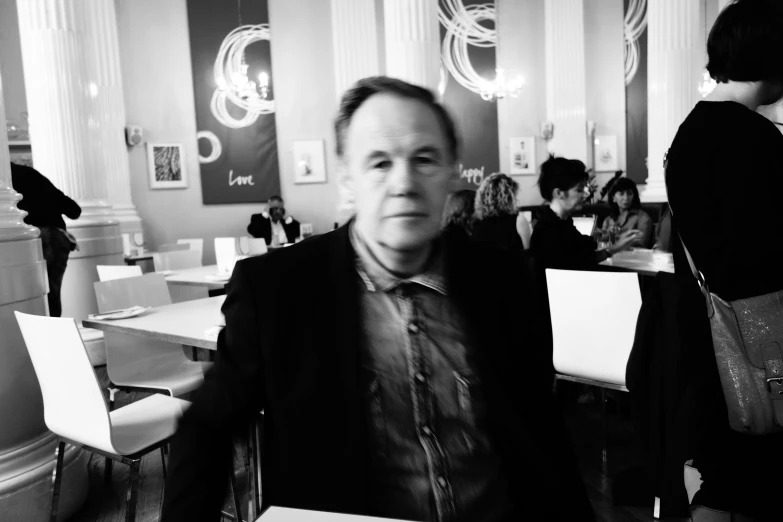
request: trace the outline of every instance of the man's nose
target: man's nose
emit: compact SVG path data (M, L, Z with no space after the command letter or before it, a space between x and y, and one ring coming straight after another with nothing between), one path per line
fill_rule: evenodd
M390 190L393 195L408 195L416 191L416 171L409 161L396 161L388 178L388 183Z

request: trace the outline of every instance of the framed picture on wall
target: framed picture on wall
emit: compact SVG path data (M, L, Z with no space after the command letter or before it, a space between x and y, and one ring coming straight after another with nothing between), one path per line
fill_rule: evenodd
M187 172L185 167L183 146L180 144L158 144L148 143L147 147L150 184L150 189L169 189L188 188Z
M310 140L308 141L297 141L293 142L294 167L295 171L294 184L323 183L327 182L324 152L324 140Z
M595 136L594 146L595 150L595 172L614 172L618 170L618 161L617 136L611 135Z
M511 137L509 143L510 175L532 175L536 174L535 148L535 137Z

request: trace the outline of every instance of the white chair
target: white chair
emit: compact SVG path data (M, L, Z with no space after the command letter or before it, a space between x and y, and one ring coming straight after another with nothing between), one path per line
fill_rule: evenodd
M169 244L161 244L157 250L159 252L167 252L176 251L189 250L190 248L188 244L173 243Z
M249 250L243 250L243 246L240 238L234 237L219 237L214 240L215 255L218 273L231 273L236 262L243 257L249 255Z
M163 392L172 396L178 396L196 389L203 383L204 372L210 367L211 363L190 361L183 353L181 345L111 332L105 332L108 376L113 386L121 388L144 388ZM139 277L94 283L99 313L135 306L164 306L172 303L164 277L159 274L149 274Z
M51 512L51 520L56 522L64 456L65 443L76 445L103 456L130 465L129 490L125 521L134 521L140 479L139 474L141 458L148 453L162 447L175 432L178 420L191 403L183 400L158 394L148 397L113 411L108 411L74 319L28 315L17 311L16 316L39 382L43 398L45 424L59 438L55 458Z
M633 344L638 315L641 307L641 293L637 273L570 271L547 269L546 274L553 339L553 361L556 372L556 379L576 382L599 387L602 416L603 444L602 454L604 465L607 460L605 394L607 389L627 392L625 377L627 363Z
M262 238L255 238L248 236L243 236L238 238L237 239L236 251L238 259L250 256L256 256L266 254L268 251L268 247L266 241Z
M546 274L553 334L553 362L559 378L625 391L625 370L634 339L636 324L641 304L641 295L637 273L569 271L547 269Z
M136 265L129 266L123 265L97 265L97 270L100 281L108 281L118 279L133 277L137 277L143 275L141 267Z
M187 244L190 250L197 251L203 255L203 247L204 241L201 237L196 239L181 239L177 240L177 244Z
M201 253L193 250L181 250L179 251L157 252L152 254L155 271L178 270L201 267Z

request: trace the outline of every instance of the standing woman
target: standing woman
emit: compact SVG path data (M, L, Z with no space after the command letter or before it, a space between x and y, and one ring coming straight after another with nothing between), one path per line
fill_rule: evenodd
M705 303L694 279L677 234L683 241L713 292L727 302L783 290L783 243L780 232L783 227L783 212L777 198L783 191L783 136L771 122L756 112L760 106L773 104L783 96L783 7L778 0L737 0L723 10L709 34L707 69L718 85L705 101L699 102L681 125L668 153L667 179L669 199L673 212L671 234L676 276L681 282L679 329L689 353L683 355L693 370L694 413L704 418L689 436L703 484L691 504L694 520L729 520L734 512L764 520L781 520L780 496L783 489L783 438L778 435L751 436L731 431L710 334ZM712 518L721 511L724 518Z
M608 195L608 200L610 208L610 214L604 221L602 228L603 234L608 236L612 232L617 236L628 231L637 230L641 233L641 237L631 245L646 248L651 247L653 228L651 218L641 207L640 197L636 184L628 178L619 178L612 183Z
M521 251L529 248L532 231L530 225L523 215L518 212L516 202L518 187L518 183L505 174L495 173L483 180L476 193L475 206L476 221L474 225L474 238L479 241L491 242L506 249Z

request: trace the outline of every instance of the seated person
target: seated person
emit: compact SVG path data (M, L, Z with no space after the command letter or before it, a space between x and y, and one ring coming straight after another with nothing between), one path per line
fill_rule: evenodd
M638 190L635 183L630 179L622 177L612 182L608 195L608 200L611 211L609 216L605 219L600 233L601 240L612 242L623 232L637 230L641 233L641 237L631 245L649 249L652 243L652 233L653 229L651 217L642 209Z
M516 201L518 189L518 183L505 174L496 173L483 180L476 194L476 222L474 226L474 238L480 241L491 242L505 249L522 250L529 248L532 231L529 223L525 217L517 211Z
M264 238L269 245L292 243L300 236L300 223L290 216L284 219L285 215L284 200L279 196L275 195L269 199L267 211L260 214L256 214L252 215L250 224L248 225L247 230L254 238Z
M595 519L572 452L570 441L551 396L551 350L542 310L531 300L531 280L518 270L516 257L495 247L441 234L441 223L447 196L458 181L459 150L454 122L432 92L390 77L365 77L344 95L335 124L337 160L345 167L343 182L354 198L355 217L343 227L290 248L237 262L222 310L226 324L218 339L218 359L183 417L172 445L161 521L218 521L232 465L233 441L264 409L262 459L263 505L419 521L500 522L531 520L588 522ZM520 317L525 319L524 335L519 335Z
M476 191L467 189L463 189L451 194L446 204L443 221L443 230L444 234L453 234L468 238L472 232L474 217L474 204Z
M542 164L538 185L542 196L547 201L540 214L531 238L531 249L539 269L549 268L571 270L587 270L618 252L628 249L635 241L641 237L641 233L635 230L623 232L615 243L597 251L597 243L593 238L580 233L574 225L570 215L582 207L588 176L585 166L581 161L552 156Z

